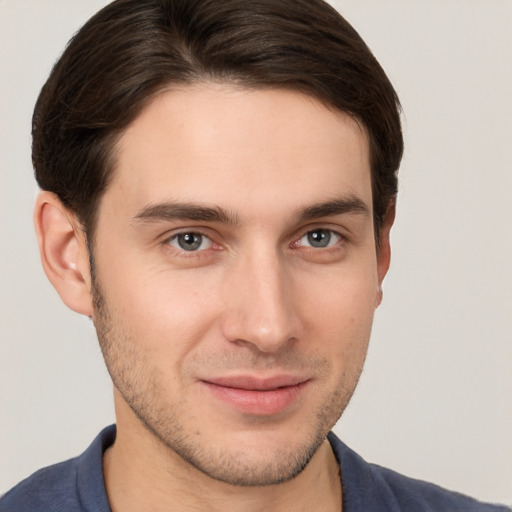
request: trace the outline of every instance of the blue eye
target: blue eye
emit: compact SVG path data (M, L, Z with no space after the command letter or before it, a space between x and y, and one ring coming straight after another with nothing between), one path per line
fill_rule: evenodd
M171 238L168 243L172 246L180 250L191 252L195 251L204 250L210 248L212 244L210 239L206 236L196 232L184 232L176 235Z
M337 233L331 230L325 229L315 229L305 234L300 240L300 246L306 246L316 248L326 248L336 244L337 242L341 240L341 236Z

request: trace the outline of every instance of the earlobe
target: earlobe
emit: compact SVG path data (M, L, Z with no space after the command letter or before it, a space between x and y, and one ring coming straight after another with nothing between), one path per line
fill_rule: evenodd
M395 218L396 204L393 199L389 204L383 220L380 235L380 242L377 251L377 266L378 286L376 296L375 307L377 307L381 304L383 296L382 285L384 279L389 269L391 256L390 239L390 232Z
M65 304L74 311L91 317L93 310L92 304L90 280L89 257L85 237L76 218L61 202L55 194L43 190L37 198L34 213L34 221L42 263L45 273Z

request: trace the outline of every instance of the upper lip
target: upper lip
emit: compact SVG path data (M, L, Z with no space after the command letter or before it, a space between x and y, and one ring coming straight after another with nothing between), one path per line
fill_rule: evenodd
M213 378L201 379L205 382L219 386L239 389L261 391L267 391L285 387L296 386L310 380L309 377L288 375L279 375L268 377L261 377L255 376L242 375L238 376L228 376Z

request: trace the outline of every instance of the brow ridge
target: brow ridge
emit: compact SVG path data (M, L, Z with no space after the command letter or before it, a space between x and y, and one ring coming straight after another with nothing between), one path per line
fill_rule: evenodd
M232 225L239 224L239 219L237 214L226 210L218 206L208 206L190 203L174 202L166 202L157 204L150 204L141 209L134 217L135 222L150 223L161 221L186 220L205 222L217 222ZM346 196L318 203L298 209L296 217L301 221L313 220L317 218L348 214L361 214L366 216L370 214L368 206L357 196L351 194Z

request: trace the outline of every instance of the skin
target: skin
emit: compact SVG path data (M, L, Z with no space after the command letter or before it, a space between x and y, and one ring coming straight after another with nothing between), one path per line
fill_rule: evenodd
M107 491L113 510L142 510L151 502L151 510L312 510L321 502L323 510L341 510L341 487L337 464L325 437L352 397L365 359L374 311L381 299L381 284L389 265L389 232L393 218L391 209L386 218L378 251L373 230L369 151L366 133L349 115L329 109L313 98L286 90L247 90L224 84L205 84L160 93L120 137L113 180L100 202L94 246L94 276L90 271L88 250L76 220L53 195L43 191L36 207L36 223L45 270L68 306L93 318L109 372L114 382L118 434L114 446L105 453L104 469ZM277 392L271 382L294 381Z

